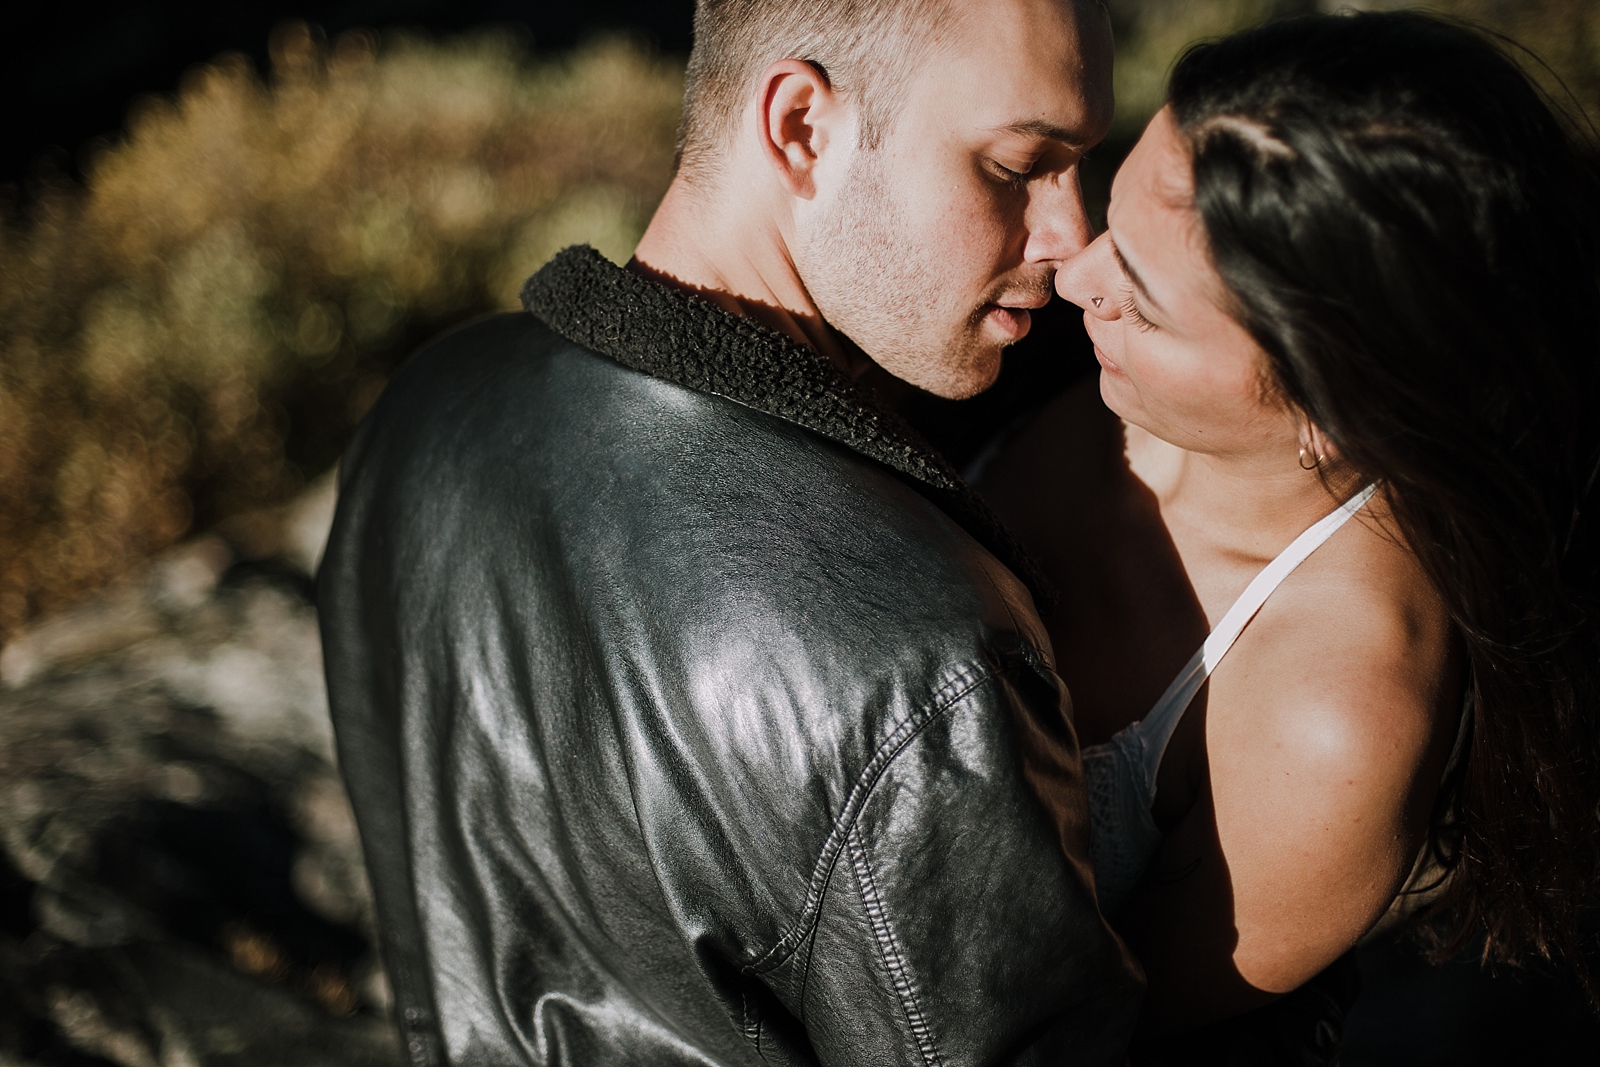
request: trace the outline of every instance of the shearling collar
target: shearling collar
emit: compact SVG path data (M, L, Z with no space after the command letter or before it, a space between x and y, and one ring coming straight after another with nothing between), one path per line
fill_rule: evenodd
M587 245L564 249L526 282L521 295L524 308L567 339L633 369L691 389L724 397L820 434L894 470L954 519L1029 586L1041 615L1053 608L1055 595L1030 558L942 455L835 366L814 351L748 318L730 313L694 295L659 284L617 267Z

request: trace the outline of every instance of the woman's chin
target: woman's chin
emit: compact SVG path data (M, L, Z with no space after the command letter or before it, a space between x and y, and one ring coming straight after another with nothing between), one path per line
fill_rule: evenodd
M1099 389L1102 400L1106 407L1125 421L1138 425L1139 405L1129 402L1134 400L1130 384L1124 375L1108 366L1103 366L1099 378Z

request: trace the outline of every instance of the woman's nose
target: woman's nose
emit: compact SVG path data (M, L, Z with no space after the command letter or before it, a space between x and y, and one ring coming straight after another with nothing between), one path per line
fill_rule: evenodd
M1109 233L1103 233L1082 251L1068 259L1058 268L1055 278L1055 287L1061 297L1097 317L1108 320L1118 317L1118 304L1112 292L1115 281L1114 260L1111 254Z

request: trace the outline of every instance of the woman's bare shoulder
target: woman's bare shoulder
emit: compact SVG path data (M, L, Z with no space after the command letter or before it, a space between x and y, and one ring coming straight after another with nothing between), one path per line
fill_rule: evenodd
M1213 700L1221 725L1229 720L1228 708L1237 706L1242 748L1248 750L1268 741L1304 761L1361 761L1375 771L1387 768L1410 775L1434 747L1451 707L1459 707L1462 661L1446 610L1414 556L1388 528L1380 506L1373 515L1359 516L1288 578L1229 654L1240 677L1222 669L1213 681Z
M1408 872L1419 845L1459 710L1460 662L1446 615L1411 554L1369 521L1332 540L1281 587L1213 676L1205 731L1214 829L1229 872L1239 938L1235 964L1258 989L1292 989L1352 944L1380 916Z

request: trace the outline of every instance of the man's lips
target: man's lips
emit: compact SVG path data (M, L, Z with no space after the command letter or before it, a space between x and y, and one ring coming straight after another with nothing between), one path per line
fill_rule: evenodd
M994 323L1013 341L1019 340L1027 334L1031 327L1031 309L1042 307L1048 302L1048 295L1038 298L1021 298L1013 301L989 303L986 307L986 319Z

